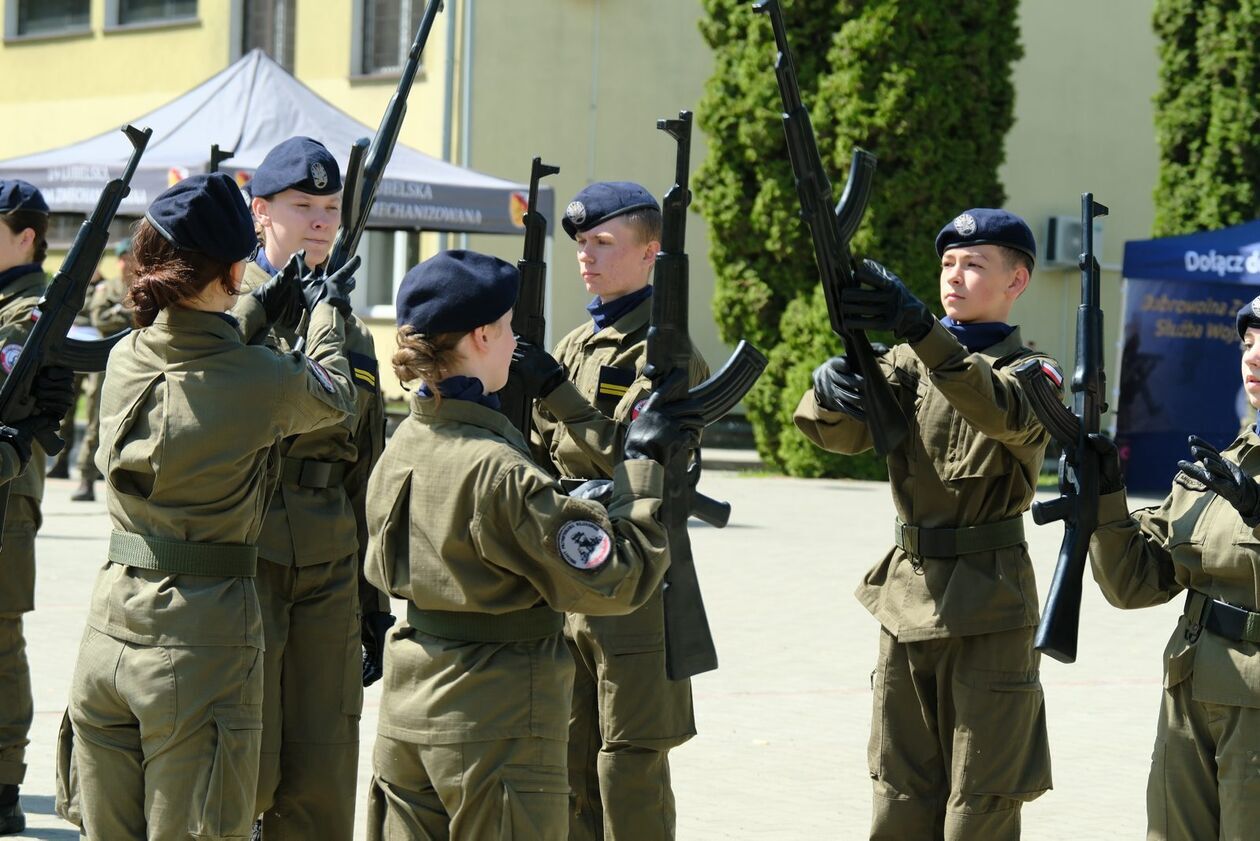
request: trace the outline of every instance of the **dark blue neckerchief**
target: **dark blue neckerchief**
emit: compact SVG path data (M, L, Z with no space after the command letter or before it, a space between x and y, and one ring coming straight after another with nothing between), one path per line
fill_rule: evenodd
M266 256L264 247L260 246L256 253L255 261L269 276L273 276L280 271L271 264Z
M228 323L233 330L238 331L240 327L239 322L234 316L226 312L212 312L211 314L216 316Z
M653 286L649 285L642 289L605 303L598 297L594 298L586 307L593 320L593 332L597 332L613 324L640 304L651 297L653 290Z
M941 319L941 324L949 330L970 353L982 351L998 343L1006 338L1015 330L1014 326L1001 322L956 323L951 317L947 316Z
M15 279L37 272L42 272L42 266L38 263L28 263L15 266L0 272L0 289L2 289Z
M439 383L438 388L443 398L470 401L498 411L501 406L500 400L497 394L485 394L483 384L478 378L461 375L455 375L446 378ZM422 396L431 398L433 394L427 383L421 385L417 392Z

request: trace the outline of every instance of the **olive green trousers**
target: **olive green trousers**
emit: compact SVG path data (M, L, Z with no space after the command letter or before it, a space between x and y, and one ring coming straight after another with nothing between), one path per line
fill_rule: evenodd
M361 632L359 619L357 559L352 555L333 562L307 566L285 566L260 559L255 580L265 638L262 743L255 814L262 814L266 841L315 838L350 841L353 835L359 747L359 724L363 701Z
M661 594L659 589L650 600L631 614L619 616L568 615L565 632L576 667L569 733L570 841L664 841L674 838L676 813L667 752L696 734L690 680L670 681L665 674L664 631Z
M433 745L415 744L378 735L374 751L374 774L368 808L368 841L564 841L568 837L566 747L563 741L530 738Z
M33 714L33 702L22 615L34 609L35 549L35 528L30 512L33 502L25 497L10 497L10 511L0 541L0 679L0 784L21 784L25 775L25 756ZM32 462L31 469L43 469Z
M69 714L74 730L73 762L82 832L89 838L113 841L196 838L200 841L247 841L252 827L261 736L262 652L247 646L149 646L123 642L88 627L83 638L71 688ZM74 805L72 792L68 803L59 804L69 811Z
M1165 690L1160 709L1160 715L1147 790L1148 841L1200 841L1204 839L1243 841L1260 837L1260 708L1198 702L1192 696L1193 680L1186 679Z
M868 760L874 787L871 841L929 841L1012 841L1020 837L1020 807L1051 787L1050 762L1043 695L1039 680L1039 654L1033 650L1033 627L997 633L904 643L882 629L879 659L873 678L874 702Z

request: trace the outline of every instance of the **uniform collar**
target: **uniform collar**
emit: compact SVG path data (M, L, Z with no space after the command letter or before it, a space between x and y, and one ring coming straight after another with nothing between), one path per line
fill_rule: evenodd
M611 324L599 329L587 338L592 339L617 341L646 327L649 323L651 310L651 298L646 296L643 300Z
M238 326L233 318L224 313L219 313L188 309L179 307L168 307L159 311L152 325L174 333L202 333L226 340L232 340L238 343L242 342Z
M444 399L462 400L477 403L493 410L498 410L502 407L498 394L487 394L484 389L484 385L479 378L461 375L455 375L442 380L438 385L438 389ZM431 397L433 393L427 384L422 384L416 393L423 397Z
M0 272L0 302L23 297L29 297L33 295L41 295L46 285L46 276L39 264L32 263L13 267L4 272Z
M1023 346L1019 326L1012 326L1009 335L992 345L976 352L987 358L998 359L1021 350Z
M604 302L598 297L594 298L587 306L587 310L591 315L593 323L593 333L616 323L621 318L634 309L640 304L650 299L654 288L650 284L640 289L609 302Z
M254 264L264 271L269 277L277 274L279 270L271 264L266 256L264 247L260 245L256 253Z
M525 441L521 434L503 413L471 401L455 399L444 399L438 404L432 397L423 397L417 394L412 397L410 413L422 423L429 424L444 422L461 423L484 428L504 439L516 449L528 455L529 451Z
M959 323L947 316L941 319L941 324L946 327L967 350L972 353L984 351L1008 337L1016 328L1004 322Z

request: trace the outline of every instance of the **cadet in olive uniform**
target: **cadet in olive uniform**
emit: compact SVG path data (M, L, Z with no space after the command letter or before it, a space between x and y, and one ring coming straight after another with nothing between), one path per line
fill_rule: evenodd
M869 260L858 272L867 287L842 293L845 324L858 329L892 329L901 343L879 362L910 424L909 436L886 458L896 509L895 547L866 576L856 595L882 625L880 653L873 679L874 707L868 760L875 790L871 839L1018 839L1021 805L1052 787L1038 653L1032 647L1038 617L1037 592L1020 517L1032 502L1049 435L1035 415L1013 367L1038 356L1023 346L1018 328L1004 322L1029 281L1035 255L1034 237L1023 220L1003 210L973 209L958 216L937 235L941 300L947 317L940 322L899 280ZM863 382L839 356L820 366L796 411L795 422L810 440L831 452L858 453L873 446L862 403ZM1044 374L1060 386L1061 375L1051 359L1041 357Z
M29 458L30 466L10 482L0 546L0 831L20 831L20 815L17 786L23 781L25 752L33 711L29 672L22 629L22 614L34 609L35 536L42 520L40 505L44 489L45 456L37 444L33 444ZM0 382L10 372L33 325L33 312L48 282L41 265L46 255L49 208L40 192L26 181L0 179ZM5 476L12 474L15 463L6 458Z
M393 366L402 381L419 384L409 414L391 438L370 483L368 578L408 604L407 623L389 636L369 813L369 837L395 839L565 839L568 833L566 747L574 665L562 636L563 612L621 613L645 603L657 590L667 562L666 539L657 515L663 477L658 461L696 442L701 421L697 416L672 417L649 401L626 435L625 461L614 468L610 505L565 495L559 484L531 460L525 440L501 413L493 393L504 385L515 344L509 323L520 280L515 268L494 258L460 250L441 253L409 271L399 290L397 312L401 329Z
M596 296L587 307L593 323L584 323L565 336L555 348L555 359L523 343L514 366L540 400L535 417L540 463L553 465L553 475L567 479L610 478L621 456L621 441L633 413L652 387L643 374L653 287L648 283L660 245L661 217L656 199L640 185L627 182L599 182L584 188L568 206L561 224L577 245L578 268L587 290ZM571 839L665 839L674 837L675 810L667 752L696 734L690 680L672 681L666 678L661 594L659 589L645 605L627 616L566 616L566 635L577 666L570 733ZM694 347L689 375L693 385L708 377L708 367Z
M1254 839L1260 826L1260 614L1257 560L1260 549L1260 490L1254 477L1260 474L1260 439L1254 426L1247 429L1222 453L1195 437L1190 438L1193 462L1184 461L1163 504L1129 514L1114 445L1096 438L1102 454L1098 528L1090 544L1093 573L1108 601L1120 608L1137 608L1166 603L1185 590L1188 600L1165 649L1164 687L1147 791L1148 837L1152 841L1198 841L1202 839ZM1260 297L1244 306L1236 319L1242 342L1242 379L1250 406L1260 406Z
M113 530L108 555L95 585L71 690L69 709L83 831L92 839L247 838L254 815L261 726L263 629L253 578L266 499L278 476L277 439L329 425L353 409L354 389L342 347L347 272L304 290L310 317L308 357L244 345L237 321L224 312L236 302L245 262L256 246L253 222L235 183L221 172L187 178L155 199L132 239L138 274L129 292L139 328L116 346L109 359L102 402L102 441L98 456ZM304 291L292 278L280 277L249 295L264 319L297 321Z
M130 253L130 238L125 238L114 249L118 264L118 276L107 277L93 287L88 300L88 313L91 325L104 336L109 336L132 326L131 311L124 301L131 280L134 275L134 262ZM100 477L95 465L95 455L99 442L99 409L101 397L100 389L103 373L88 374L91 381L85 431L77 458L77 466L80 477L80 486L71 497L72 501L95 501L94 482Z
M391 622L387 597L361 579L362 557L366 549L365 501L368 476L384 445L384 404L378 386L375 347L367 328L351 314L345 320L345 350L355 387L355 410L339 421L281 442L281 482L272 498L257 546L262 563L256 581L264 624L264 723L257 806L267 839L351 839L353 832L364 665L361 642L381 638ZM342 187L338 163L323 145L307 137L293 137L269 151L249 184L253 214L263 242L242 283L247 290L265 283L301 249L311 268L325 261L337 232ZM290 348L297 338L295 331L273 328L268 342ZM360 593L367 616L360 622ZM380 647L370 651L379 665Z

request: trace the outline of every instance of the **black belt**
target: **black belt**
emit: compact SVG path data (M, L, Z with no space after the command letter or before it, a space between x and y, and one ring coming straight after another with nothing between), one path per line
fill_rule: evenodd
M343 461L331 462L284 457L281 474L282 482L306 488L321 489L335 487L343 483L347 470L347 463Z
M1234 641L1260 644L1260 613L1249 610L1208 596L1198 591L1190 590L1187 595L1185 614L1188 620L1187 639L1193 642L1204 627L1218 636Z
M958 528L926 528L909 525L897 518L894 537L896 545L912 556L934 558L947 558L1015 546L1024 542L1023 518L1017 517L997 522Z

